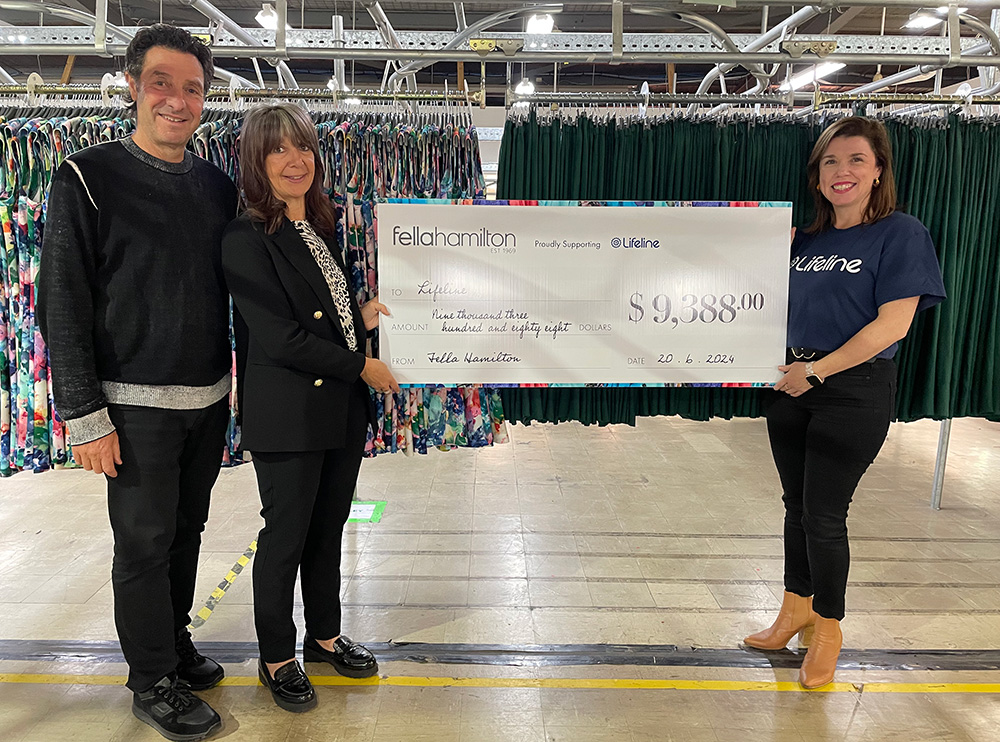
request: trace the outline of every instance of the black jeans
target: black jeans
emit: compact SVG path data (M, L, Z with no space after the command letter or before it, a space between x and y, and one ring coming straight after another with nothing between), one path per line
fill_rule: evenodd
M142 692L176 669L178 659L175 649L176 633L190 623L202 533L208 517L211 491L219 474L229 418L229 401L225 398L202 410L181 410L111 405L108 412L119 436L122 462L116 478L107 478L109 513L114 536L113 582L115 619L122 651L129 666L128 688Z
M325 640L341 634L340 569L343 530L348 518L364 451L368 425L368 388L359 382L350 395L345 448L300 452L252 452L265 524L259 533L253 571L254 614L260 654L264 662L275 663L294 658L296 649L296 628L292 617L296 574L300 572L306 629L313 638Z
M785 590L805 597L814 596L814 610L824 618L843 619L850 558L847 523L848 509L858 483L883 446L894 411L897 371L893 361L879 360L874 363L865 363L830 377L821 385L796 398L775 390L768 392L765 408L771 448L784 493L785 517L784 526Z

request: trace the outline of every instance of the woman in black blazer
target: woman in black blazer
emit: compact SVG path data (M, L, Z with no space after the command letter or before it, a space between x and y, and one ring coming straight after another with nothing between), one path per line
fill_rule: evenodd
M244 447L252 453L265 524L260 532L253 574L255 623L260 651L259 676L281 708L300 712L316 706L315 690L295 658L296 628L292 617L294 585L299 572L305 613L304 661L327 661L342 675L365 678L378 672L377 660L366 648L341 635L340 582L341 542L361 464L368 426L375 416L368 388L381 392L400 390L387 366L365 354L365 335L388 310L376 300L360 308L351 290L335 238L336 212L321 190L322 168L315 126L303 109L291 104L257 106L246 116L240 139L240 169L246 212L229 225L223 239L223 266L236 309L238 388Z

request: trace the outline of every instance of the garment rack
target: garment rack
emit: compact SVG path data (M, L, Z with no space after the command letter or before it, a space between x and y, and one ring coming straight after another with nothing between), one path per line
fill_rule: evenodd
M671 104L717 105L728 104L784 106L792 107L796 101L811 102L815 107L840 105L852 103L868 103L878 105L909 104L978 105L1000 105L1000 95L971 95L967 96L900 93L867 93L863 94L843 93L791 93L768 95L662 93L623 92L619 93L558 92L545 92L526 95L518 94L508 90L506 98L508 108L515 104L526 103L576 105L648 105Z
M210 87L206 92L206 100L230 100L234 102L245 99L321 100L335 102L343 102L352 100L390 102L448 102L482 106L484 99L481 91L437 91L413 92L344 91L325 88L251 88L232 85ZM100 96L107 105L111 105L111 97L128 95L128 88L119 85L73 84L45 84L37 74L33 74L25 85L0 84L0 96L27 95L32 106L37 103L37 96Z
M1000 106L1000 96L964 96L872 93L862 94L834 94L818 91L813 94L788 94L781 96L746 96L735 94L702 94L625 92L621 93L544 93L529 95L519 95L507 90L507 109L516 103L579 105L612 105L701 104L708 105L731 104L791 106L795 99L812 100L815 107L851 103L871 103L877 105L935 103L961 105L975 104ZM323 100L338 102L354 99L362 101L403 102L436 101L485 105L484 91L440 92L435 91L417 92L340 91L323 88L274 89L232 86L212 86L206 93L206 100L271 99ZM35 73L30 76L27 85L0 84L0 96L28 95L29 105L38 105L37 96L100 96L106 105L112 105L111 97L127 95L129 89L117 85L47 84ZM932 487L931 508L940 511L952 424L951 419L942 421Z
M867 93L863 94L843 93L825 93L818 90L814 95L814 101L817 106L836 105L847 103L869 103L878 105L909 104L1000 105L1000 95L971 95L967 96L894 93Z
M710 105L742 103L752 105L791 106L795 100L786 95L774 95L744 96L732 94L645 93L635 92L611 93L569 92L544 92L527 95L518 94L508 90L506 98L507 109L519 103L528 103L574 105L590 105L600 107L604 105L621 105L698 104Z

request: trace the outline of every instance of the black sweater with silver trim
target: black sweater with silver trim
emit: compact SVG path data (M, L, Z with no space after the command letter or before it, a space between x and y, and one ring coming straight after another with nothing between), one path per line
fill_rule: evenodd
M49 350L56 410L69 425L72 442L84 443L112 432L106 409L108 401L178 409L198 409L222 398L231 366L229 334L229 301L221 264L221 234L236 212L237 190L229 178L212 164L187 152L182 163L165 162L143 151L130 138L90 147L72 155L56 171L49 195L39 275L37 321Z

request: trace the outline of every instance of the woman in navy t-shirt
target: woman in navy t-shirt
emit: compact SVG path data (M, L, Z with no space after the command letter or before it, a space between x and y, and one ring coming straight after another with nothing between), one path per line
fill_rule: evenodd
M815 631L798 677L804 687L817 688L832 681L842 641L839 621L843 618L850 556L846 523L849 505L859 481L880 450L895 414L896 368L893 357L916 312L941 302L946 296L931 236L917 219L897 211L890 142L883 124L860 116L840 120L821 133L808 162L809 185L816 201L817 217L811 226L793 238L789 287L788 356L765 407L772 452L784 492L785 595L774 625L745 639L747 645L762 649L782 649L795 634Z

